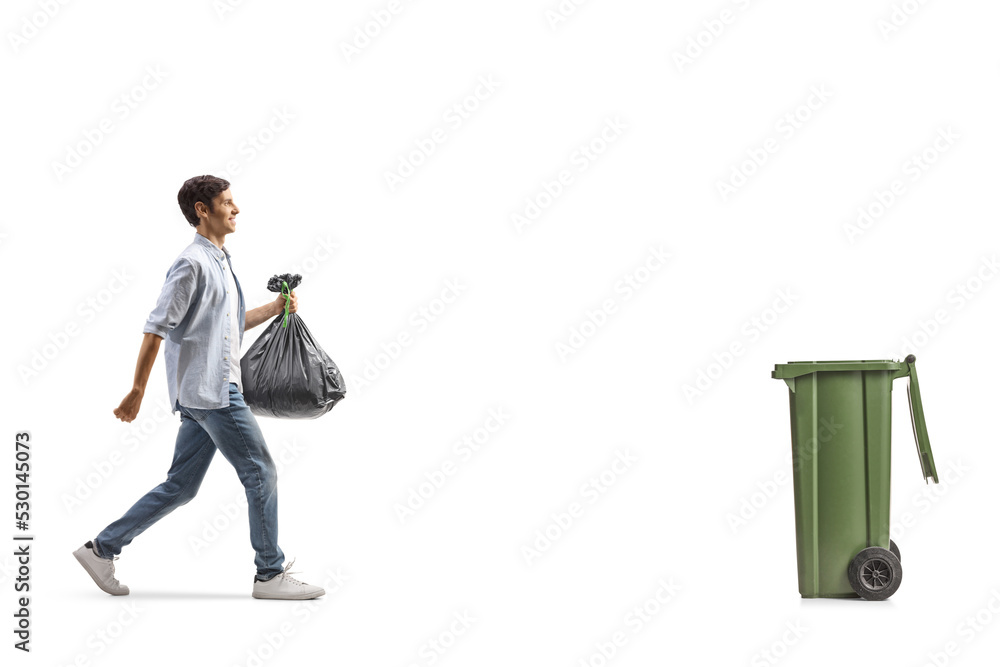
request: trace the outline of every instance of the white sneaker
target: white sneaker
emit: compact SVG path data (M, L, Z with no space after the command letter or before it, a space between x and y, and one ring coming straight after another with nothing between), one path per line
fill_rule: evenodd
M115 576L114 560L118 560L117 556L112 559L101 558L93 549L93 541L88 541L85 545L74 551L73 554L97 585L105 592L112 595L129 595L129 588L119 583Z
M304 583L290 576L290 568L294 562L294 558L279 574L267 581L259 581L255 577L252 596L259 599L275 599L298 600L317 598L325 594L324 588Z

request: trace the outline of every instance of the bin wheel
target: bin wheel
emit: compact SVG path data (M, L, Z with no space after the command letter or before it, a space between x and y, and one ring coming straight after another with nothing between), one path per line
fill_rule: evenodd
M851 586L858 595L867 600L877 601L886 599L896 592L901 582L902 576L902 569L899 559L889 550L879 547L869 547L862 550L857 554L848 567L848 579Z
M889 549L896 557L901 563L901 556L900 551L897 545L894 541L890 539Z

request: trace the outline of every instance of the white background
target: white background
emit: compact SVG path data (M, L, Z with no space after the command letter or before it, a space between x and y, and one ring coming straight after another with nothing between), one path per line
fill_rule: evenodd
M13 557L2 549L4 662L16 664L384 665L925 664L983 665L1000 647L1000 543L996 531L996 279L997 5L989 2L588 2L554 23L556 2L407 1L357 54L343 51L389 2L245 2L221 11L209 0L153 4L118 1L50 3L16 0L3 5L4 203L0 241L8 313L4 336L3 431L33 433L32 655L12 649ZM239 229L226 240L250 308L272 300L266 281L273 273L300 272L299 314L348 379L348 398L316 422L259 419L273 454L286 459L279 476L281 545L304 581L327 585L327 596L311 605L251 600L253 560L238 479L217 456L198 497L137 538L116 564L129 598L101 594L70 555L166 475L179 421L162 407L167 393L162 355L155 364L138 419L125 425L111 414L131 384L143 327L172 261L194 237L176 204L176 190L191 175L223 173L229 161ZM916 353L931 443L943 481L934 494L921 480L901 385L896 390L893 521L906 572L900 591L885 603L800 599L796 581L787 389L769 373L788 360L901 358ZM394 508L449 459L457 470L404 522ZM485 424L492 409L510 416L467 461L452 448ZM393 189L385 179L438 129L445 140ZM596 497L583 488L625 452L635 461ZM11 516L13 446L7 446L2 498ZM572 179L554 199L539 196L563 169ZM534 559L524 555L546 528L557 537ZM583 509L567 529L551 526L575 502ZM513 222L531 199L542 207L526 225ZM679 588L665 605L654 601L662 580ZM860 206L879 214L851 237ZM607 660L600 651L619 631L626 642ZM744 524L732 522L745 500L757 506ZM653 612L639 625L628 614L647 602ZM450 280L461 288L450 304L438 301ZM448 120L456 102L471 109L460 124ZM683 390L711 373L691 399ZM647 266L652 248L671 257ZM387 356L401 333L411 342ZM615 290L628 275L640 288ZM611 298L613 313L593 316Z

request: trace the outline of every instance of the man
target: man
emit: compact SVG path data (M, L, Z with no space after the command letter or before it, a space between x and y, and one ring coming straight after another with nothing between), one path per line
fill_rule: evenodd
M277 540L277 499L275 466L256 420L243 400L239 352L244 332L280 314L285 308L285 296L279 296L274 302L246 312L241 287L232 270L231 255L224 245L226 235L235 232L238 210L226 180L206 175L188 179L178 193L178 202L186 219L197 230L193 242L177 257L168 271L158 302L146 322L132 389L113 412L123 422L132 422L136 416L162 339L166 341L165 356L171 413L180 411L181 424L176 441L173 461L166 480L146 494L121 517L73 554L99 587L110 595L127 595L130 591L114 577L114 563L123 547L157 521L195 497L217 448L234 467L247 495L251 543L256 553L253 597L264 599L312 599L325 594L324 589L292 579ZM293 291L289 297L289 312L297 311L297 299Z

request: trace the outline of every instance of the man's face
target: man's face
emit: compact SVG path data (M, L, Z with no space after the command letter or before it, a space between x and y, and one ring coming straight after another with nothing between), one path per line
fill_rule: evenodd
M207 206L202 210L198 206L201 225L205 226L206 231L218 234L229 234L235 232L236 226L235 216L240 212L233 200L230 188L226 189L213 199L214 211L209 211Z

